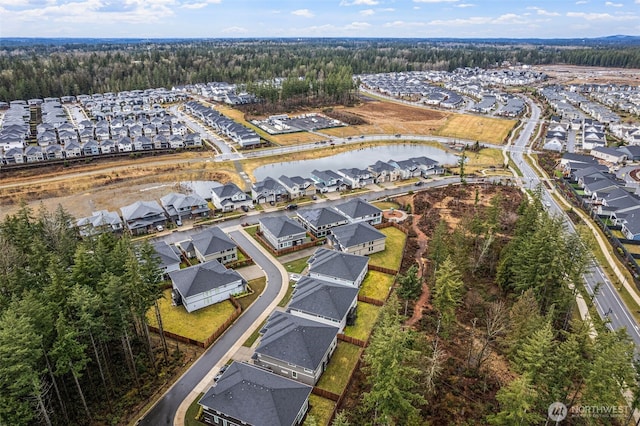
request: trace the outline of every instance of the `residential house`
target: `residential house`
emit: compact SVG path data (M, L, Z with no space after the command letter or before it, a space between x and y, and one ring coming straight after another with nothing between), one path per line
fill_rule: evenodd
M334 209L346 217L349 221L349 223L363 222L367 222L372 225L376 225L382 223L382 210L374 206L361 198L352 198L345 202L334 206Z
M362 188L374 182L374 179L371 173L367 170L356 168L342 168L344 169L339 169L337 173L343 178L342 180L352 189Z
M331 282L354 287L359 288L367 273L369 257L356 255L323 248L319 248L308 260L309 268L308 276Z
M138 201L130 205L120 208L121 213L127 228L134 235L146 233L160 225L162 226L166 225L166 218L165 213L161 206L155 201Z
M116 142L110 139L104 139L106 140L101 140L99 143L100 152L103 154L108 154L117 152L117 147Z
M356 222L332 228L331 234L327 237L334 249L349 253L364 256L379 252L384 251L386 236L381 232L366 222Z
M218 227L210 227L197 234L192 236L192 241L196 256L200 262L206 262L212 260L216 260L223 264L238 260L236 243L232 240Z
M126 136L125 137L121 137L118 141L118 151L121 152L132 152L133 150L133 144L130 138Z
M82 236L86 236L93 235L105 232L120 232L123 228L122 220L116 212L110 212L105 210L101 210L92 213L92 216L81 218L77 220L77 225Z
M252 200L250 196L239 188L235 183L229 183L224 185L219 186L212 189L211 200L216 208L225 212L233 211L244 206L248 207L252 205Z
M617 164L627 160L627 155L626 153L615 148L605 147L594 147L589 153L595 158L597 158L607 162Z
M245 292L247 288L247 283L240 274L233 270L227 268L215 259L169 273L173 288L172 293L173 302L177 305L184 305L186 310L190 313L194 311L228 299L231 295Z
M81 145L82 155L87 156L99 155L100 153L100 146L96 140L90 139Z
M282 175L277 179L285 188L289 194L289 198L294 199L307 196L313 196L316 192L316 188L315 183L312 179L304 178L297 176L289 177Z
M398 169L400 175L400 179L404 180L409 179L415 177L421 176L422 172L421 168L413 160L409 159L407 160L400 160L398 161L394 160L390 160L389 163L390 164Z
M420 170L421 176L426 177L432 175L444 174L445 169L439 165L437 161L432 159L425 156L418 157L413 157L411 160L418 168Z
M322 207L318 208L314 208L301 210L297 212L297 217L302 226L318 238L326 236L329 232L331 228L342 225L347 224L348 220L345 216L334 210L328 207Z
M288 193L286 188L278 181L270 177L266 177L263 181L259 181L252 185L251 194L253 201L258 204L279 202L288 199Z
M274 373L310 385L315 385L324 371L337 345L338 328L316 321L309 320L289 313L277 311L271 314L261 332L262 336L253 356L254 364L270 370Z
M252 426L272 425L291 426L300 426L303 422L309 407L309 397L313 388L300 382L285 378L249 364L237 362L233 362L225 371L214 385L210 387L198 402L203 410L202 420L207 424L218 426L245 425Z
M66 159L67 158L73 158L80 157L82 154L82 150L79 144L75 142L69 142L67 143L66 143L63 149L64 154Z
M194 194L187 195L179 193L170 193L160 198L160 201L165 210L170 218L175 221L183 219L181 218L208 217L210 210L207 201L198 195Z
M168 274L172 272L180 270L180 265L181 261L180 254L176 247L168 244L164 241L159 241L152 244L155 251L159 264L160 270L161 268L164 274Z
M45 147L44 150L46 157L47 160L62 159L64 158L62 146L55 144L57 145L50 145Z
M377 162L367 168L371 173L374 179L375 183L393 182L399 179L400 172L397 168L386 162L378 160Z
M297 222L283 215L274 217L263 217L259 219L259 228L263 236L271 245L274 249L279 250L299 245L304 243L306 239L306 229Z
M28 145L24 150L24 156L27 163L39 162L44 160L44 156L43 147L36 145Z
M346 184L342 181L342 176L331 170L326 170L322 171L316 170L311 171L311 177L315 183L316 189L323 193L333 192L337 192L346 190Z
M346 325L353 325L356 315L358 288L336 284L303 275L297 283L288 306L287 312L297 316L337 327L341 334Z

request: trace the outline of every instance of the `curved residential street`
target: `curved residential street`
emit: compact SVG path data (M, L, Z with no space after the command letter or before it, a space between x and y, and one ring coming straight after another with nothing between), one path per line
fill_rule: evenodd
M263 293L248 310L243 313L238 319L193 365L161 398L139 421L139 425L159 426L183 423L184 413L179 421L173 423L181 403L193 400L200 392L204 392L221 365L236 351L255 329L271 312L285 293L289 282L288 275L282 266L269 254L257 246L248 235L237 227L225 229L233 240L249 254L265 273L267 278L267 285Z

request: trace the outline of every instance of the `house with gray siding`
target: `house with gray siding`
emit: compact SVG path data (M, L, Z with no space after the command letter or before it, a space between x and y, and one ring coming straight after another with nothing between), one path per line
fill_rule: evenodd
M334 206L334 209L339 213L347 218L350 223L363 222L367 222L372 225L380 224L382 221L382 210L374 206L361 198L352 198L345 202Z
M315 252L308 260L309 270L308 275L311 277L331 282L358 288L360 287L368 271L368 264L369 258L365 256L355 255L325 248L319 248Z
M274 217L263 217L259 219L259 228L263 236L275 250L279 250L299 245L304 243L306 239L306 229L297 222L283 215Z
M191 241L195 251L196 256L200 262L206 262L214 259L223 264L238 260L237 251L237 245L227 234L218 227L210 227L192 237Z
M314 236L318 238L326 236L330 231L334 227L346 224L349 222L347 218L337 211L327 207L321 207L319 208L315 208L300 210L297 213L297 218L304 228L311 232Z
M357 222L332 228L331 234L327 237L332 247L343 252L364 256L384 251L386 236L381 232L366 222Z

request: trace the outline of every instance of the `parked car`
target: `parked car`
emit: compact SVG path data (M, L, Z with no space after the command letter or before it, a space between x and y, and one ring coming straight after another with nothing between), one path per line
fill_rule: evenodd
M226 364L221 367L219 372L214 376L214 382L217 382L223 374L227 369L228 368L228 364Z
M176 226L182 226L182 222L181 219L177 219L175 223L176 223Z
M163 225L157 225L156 227L157 231L162 232L164 229Z
M249 211L249 207L245 205L242 205L241 207L242 211L247 212Z
M416 183L415 181L415 186L420 186L424 183L421 181L417 181Z
M290 204L286 206L286 209L289 210L296 210L297 208L297 204Z

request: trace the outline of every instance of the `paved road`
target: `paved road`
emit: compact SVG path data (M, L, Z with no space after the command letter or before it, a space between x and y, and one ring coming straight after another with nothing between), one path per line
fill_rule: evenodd
M277 267L252 243L240 231L232 231L229 235L238 245L244 249L265 272L268 284L264 292L255 302L227 331L219 340L215 342L157 403L153 408L140 419L139 424L153 426L172 425L177 409L181 403L211 369L219 362L245 331L251 327L260 315L277 296L282 286L283 277Z
M584 276L586 288L592 296L596 287L600 283L600 287L594 299L596 309L602 318L608 318L610 322L609 327L613 329L625 328L634 342L637 348L640 348L640 329L610 281L606 277L600 265L592 262ZM523 158L523 153L530 140L531 135L540 116L540 109L532 102L528 100L532 112L531 118L526 124L518 139L515 143L514 149L510 150L513 159L523 174L523 183L528 188L533 189L537 187L541 189L542 201L547 207L551 214L562 216L569 232L576 233L576 229L562 207L558 205L545 185L541 185L541 179Z

